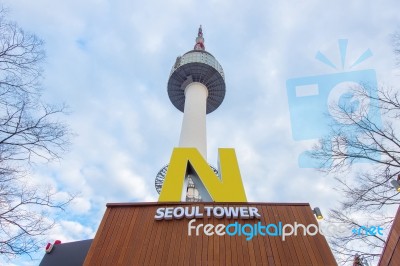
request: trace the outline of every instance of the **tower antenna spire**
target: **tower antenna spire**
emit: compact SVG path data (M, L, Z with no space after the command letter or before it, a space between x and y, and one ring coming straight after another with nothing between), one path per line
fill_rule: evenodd
M205 50L203 34L202 29L202 27L201 24L198 30L198 36L196 38L196 43L194 47L194 50L203 50L203 51Z

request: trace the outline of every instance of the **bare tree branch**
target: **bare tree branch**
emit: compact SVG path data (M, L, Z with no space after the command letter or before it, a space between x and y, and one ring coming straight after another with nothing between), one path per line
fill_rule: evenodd
M0 9L0 255L9 258L23 254L30 254L38 250L42 245L43 236L56 224L45 211L62 210L74 198L70 196L62 201L56 199L56 191L51 189L43 189L29 183L29 177L30 165L44 160L48 161L59 159L61 155L69 145L70 132L67 125L59 121L59 116L65 114L66 106L54 106L43 103L40 99L42 71L41 64L45 58L44 43L34 35L25 32L15 24L6 20L4 9Z
M322 139L313 149L311 156L323 162L323 167L319 170L335 175L338 182L337 189L343 196L339 207L330 211L328 221L345 225L350 229L367 225L382 226L388 232L394 217L386 214L389 206L399 206L400 200L399 193L390 185L390 180L396 178L400 173L400 142L398 134L399 124L397 120L400 116L400 105L398 92L392 88L382 87L377 90L377 96L373 95L366 90L367 84L363 84L357 87L349 88L351 96L358 100L359 104L357 110L353 106L337 105L330 106L330 113L336 120L342 122L332 124L330 134ZM347 235L329 236L328 240L339 262L345 263L353 260L355 255L367 260L375 259L380 256L386 240L382 236L365 234L357 235L351 234ZM356 162L368 162L374 166L365 171L361 170L349 179L346 174ZM381 117L376 114L371 115L370 110L380 110Z

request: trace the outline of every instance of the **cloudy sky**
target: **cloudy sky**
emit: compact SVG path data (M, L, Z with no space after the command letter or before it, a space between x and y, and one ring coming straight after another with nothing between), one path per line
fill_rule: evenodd
M178 145L182 115L170 102L166 88L170 70L177 56L193 48L199 25L203 26L206 50L212 53L224 68L226 80L226 96L221 106L207 117L208 151L209 163L216 165L218 147L234 147L236 151L248 200L264 202L307 202L326 211L337 204L338 194L331 188L335 186L334 178L312 169L299 168L297 156L312 145L313 140L295 141L292 135L286 81L291 78L342 73L368 48L374 55L350 70L375 69L378 83L395 85L400 79L396 69L389 36L400 26L398 1L298 1L167 0L163 1L109 0L64 1L46 0L7 0L2 3L9 8L9 17L27 31L35 33L46 42L47 59L45 64L44 97L50 103L67 103L72 111L66 120L76 134L69 152L59 162L38 166L33 170L32 178L44 184L50 184L58 190L61 198L66 193L80 193L75 201L59 219L60 224L49 237L49 242L59 239L65 242L93 238L108 202L130 202L157 201L154 179L160 168L168 163L172 148ZM345 65L343 70L338 45L338 39L348 39L348 44ZM339 67L334 69L314 59L318 50ZM41 258L45 252L39 252L35 258Z

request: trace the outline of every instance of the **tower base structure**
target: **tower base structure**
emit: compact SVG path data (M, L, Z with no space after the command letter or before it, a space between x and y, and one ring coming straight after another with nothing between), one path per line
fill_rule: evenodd
M117 203L107 204L107 209L83 265L226 265L337 265L324 236L317 232L313 235L303 235L300 227L297 235L286 235L283 240L282 234L283 226L287 224L301 224L308 228L319 225L308 203L218 203L214 202L188 203Z

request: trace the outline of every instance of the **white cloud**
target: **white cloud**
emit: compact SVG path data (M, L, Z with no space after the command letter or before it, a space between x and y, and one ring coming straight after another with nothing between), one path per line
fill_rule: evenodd
M60 240L62 243L82 240L84 239L93 238L95 233L92 228L85 226L78 222L74 221L65 220L61 220L51 231L48 238L50 243L52 243L56 240Z
M91 205L90 200L87 199L82 197L78 197L74 198L70 205L68 207L74 212L78 214L84 214L90 211Z

